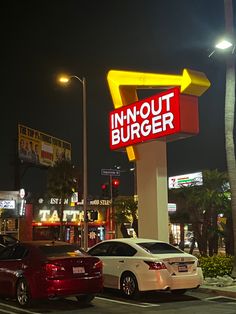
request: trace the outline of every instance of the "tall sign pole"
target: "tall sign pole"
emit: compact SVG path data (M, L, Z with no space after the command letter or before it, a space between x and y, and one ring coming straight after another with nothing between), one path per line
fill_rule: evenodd
M166 151L166 142L184 138L198 133L198 103L195 98L202 95L209 87L210 83L204 73L192 70L184 69L182 75L175 75L151 73L146 73L112 70L108 72L107 78L115 110L110 115L110 145L111 149L125 148L130 161L136 161L137 169L137 181L139 228L139 236L145 238L151 238L165 241L169 241L168 226L167 170ZM137 89L153 88L160 89L173 87L177 87L179 92L175 89L169 92L154 96L142 101L138 101ZM182 94L188 103L181 103L180 99Z

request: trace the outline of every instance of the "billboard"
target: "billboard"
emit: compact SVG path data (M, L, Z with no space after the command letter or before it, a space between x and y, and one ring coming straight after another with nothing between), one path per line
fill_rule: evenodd
M56 161L64 159L71 160L71 145L70 143L47 134L37 130L28 127L18 123L18 156L20 160L34 164L38 165L49 166L53 166Z
M168 185L169 189L185 187L194 186L198 186L203 184L203 181L202 172L197 172L195 173L186 174L175 176L169 177L168 181Z
M180 136L184 137L199 133L197 109L198 107L197 98L192 96L180 94L180 89L177 87L157 94L150 97L126 106L117 109L112 111L109 116L110 142L110 149L118 149L158 138L165 137L169 140L174 140Z

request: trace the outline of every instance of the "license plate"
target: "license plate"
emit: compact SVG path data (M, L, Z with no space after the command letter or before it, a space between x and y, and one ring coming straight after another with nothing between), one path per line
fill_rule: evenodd
M188 268L187 265L179 265L178 267L178 271L181 272L188 272Z
M78 274L85 273L85 268L83 267L73 267L73 274Z

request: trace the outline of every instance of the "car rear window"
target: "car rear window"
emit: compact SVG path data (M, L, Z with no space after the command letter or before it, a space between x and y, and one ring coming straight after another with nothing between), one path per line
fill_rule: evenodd
M56 246L50 245L42 245L44 246L39 246L39 249L48 257L53 257L72 256L82 256L87 254L81 249L81 248L76 245L54 245Z
M139 243L137 244L146 250L153 254L159 254L174 253L178 253L183 252L177 248L173 246L168 244L169 243L155 242L148 242L144 243Z

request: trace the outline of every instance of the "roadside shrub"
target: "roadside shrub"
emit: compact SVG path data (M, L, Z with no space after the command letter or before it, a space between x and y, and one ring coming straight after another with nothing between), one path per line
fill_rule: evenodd
M204 257L200 256L198 257L200 266L201 266L203 272L204 278L209 277L214 277L228 275L230 276L232 272L233 266L233 256L217 255L210 257Z

